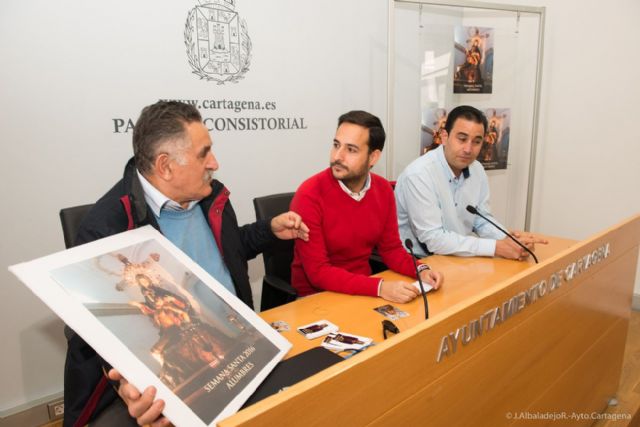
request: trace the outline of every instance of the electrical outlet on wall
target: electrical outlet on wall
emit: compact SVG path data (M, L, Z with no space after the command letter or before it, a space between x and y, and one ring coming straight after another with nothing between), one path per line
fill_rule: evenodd
M48 411L50 420L53 420L62 418L64 414L64 403L63 399L58 399L47 404Z

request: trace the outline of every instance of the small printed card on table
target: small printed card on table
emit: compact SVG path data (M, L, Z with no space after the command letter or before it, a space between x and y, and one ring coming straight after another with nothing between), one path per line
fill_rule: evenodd
M342 332L337 332L335 333L331 333L325 337L321 345L326 348L333 351L339 351L354 350L358 351L372 344L372 339L370 338Z
M270 324L272 328L279 332L286 332L290 330L290 327L288 323L284 321L280 320L272 322Z
M308 339L314 339L328 334L333 332L337 332L339 328L334 324L326 320L320 320L310 324L301 326L297 328L298 332L299 332Z
M374 308L374 310L381 314L385 317L391 320L397 320L401 318L408 317L409 315L408 313L390 304L385 305Z
M428 293L429 291L433 290L433 288L430 284L426 283L423 282L424 293ZM417 292L421 292L419 283L418 281L415 281L411 284L419 291Z

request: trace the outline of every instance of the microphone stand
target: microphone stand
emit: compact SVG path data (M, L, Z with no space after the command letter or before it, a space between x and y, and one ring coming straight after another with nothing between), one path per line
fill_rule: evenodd
M491 224L507 236L532 256L536 264L538 264L538 260L536 256L533 252L514 237L512 235L485 216L478 211L474 206L468 205L466 208L467 211L475 215L479 216Z
M425 314L425 319L429 318L428 302L427 301L426 292L424 291L424 287L419 273L415 255L413 251L413 242L409 239L405 239L405 246L409 251L415 267L417 278L419 286L422 296L424 304Z

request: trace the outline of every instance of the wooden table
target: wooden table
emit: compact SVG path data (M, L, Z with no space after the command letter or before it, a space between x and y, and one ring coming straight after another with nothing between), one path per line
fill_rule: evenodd
M373 309L390 302L378 297L355 296L329 292L322 292L298 300L292 303L260 313L260 316L268 322L280 320L287 322L292 330L281 334L294 345L287 358L320 345L321 339L308 340L296 331L296 327L323 319L328 320L337 325L341 331L372 338L376 343L383 341L381 321L386 318ZM428 303L431 318L443 311L465 303L469 299L491 291L502 282L528 270L536 264L532 259L526 262L496 258L471 258L435 255L422 259L435 270L442 272L445 276L445 282L442 288L428 293ZM390 303L409 314L409 316L392 322L403 332L424 321L424 310L423 301L420 297L407 304ZM549 245L538 245L536 255L541 262L572 246L576 241L566 239L545 236L549 241ZM410 277L387 271L374 276L397 280L413 281Z
M631 305L640 240L640 214L581 242L551 237L549 246L538 246L540 264L485 258L429 257L429 264L446 275L443 289L429 293L430 319L425 321L421 299L397 306L411 315L395 322L402 332L383 341L380 315L372 309L386 302L379 298L350 296L324 292L260 314L268 321L285 320L293 330L284 334L294 345L291 356L320 344L319 339L308 341L295 331L295 327L324 318L338 325L342 331L374 338L376 345L240 412L220 422L219 426L320 426L333 425L356 426L391 426L547 425L560 426L591 425L594 420L591 416L604 410L618 388ZM385 277L396 277L387 271Z

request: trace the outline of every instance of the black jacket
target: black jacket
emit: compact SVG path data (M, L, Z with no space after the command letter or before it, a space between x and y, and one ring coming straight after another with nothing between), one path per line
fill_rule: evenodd
M258 255L276 239L270 228L270 220L265 220L239 227L235 213L229 200L229 192L220 181L212 180L212 194L199 203L208 221L221 254L233 281L237 296L250 307L253 308L247 261ZM117 395L114 388L108 382L105 373L108 366L82 338L67 328L66 333L68 341L64 378L65 427L85 424L92 419L115 399ZM153 213L146 204L142 187L137 175L133 158L125 167L124 177L95 204L81 224L76 240L76 244L85 243L145 225L151 225L159 230L158 224Z

